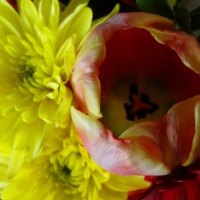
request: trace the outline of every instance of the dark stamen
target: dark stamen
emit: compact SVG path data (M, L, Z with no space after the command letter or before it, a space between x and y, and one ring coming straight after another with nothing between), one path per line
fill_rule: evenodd
M126 119L129 120L134 121L134 120L143 118L147 116L147 114L151 114L152 113L158 109L158 105L155 103L150 102L149 95L145 93L139 93L139 91L137 85L133 83L134 84L131 84L129 91L129 99L130 103L124 103L124 107L126 114Z
M129 91L130 89L130 94L135 95L139 95L139 93L137 85L133 83L134 84L131 84Z
M63 172L65 175L69 175L71 171L66 165L65 165L63 169Z
M24 77L33 77L34 76L35 68L36 67L31 66L27 66L25 71L24 72Z

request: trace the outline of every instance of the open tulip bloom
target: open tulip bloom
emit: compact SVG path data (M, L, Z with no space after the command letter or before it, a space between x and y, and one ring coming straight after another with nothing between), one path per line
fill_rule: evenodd
M143 175L150 184L146 189L130 193L129 198L133 200L161 200L168 199L195 200L200 199L200 179L199 175L200 169L200 93L200 50L198 42L191 36L177 30L172 22L165 18L156 15L141 13L117 14L107 22L97 27L88 37L79 53L72 76L72 87L74 91L76 106L71 109L73 122L85 146L94 160L109 171L123 175Z

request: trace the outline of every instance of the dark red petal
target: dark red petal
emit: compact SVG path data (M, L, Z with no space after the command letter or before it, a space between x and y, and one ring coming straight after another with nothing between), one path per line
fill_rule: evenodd
M102 87L102 95L106 96L113 85L117 79L127 77L133 77L133 81L138 78L143 79L152 80L156 80L161 81L169 95L169 99L166 100L172 99L176 101L181 101L193 96L199 93L200 89L200 76L185 66L175 51L172 50L169 46L160 44L150 35L150 33L143 29L138 29L134 29L126 30L120 30L113 34L106 44L106 56L104 61L100 69L100 79Z

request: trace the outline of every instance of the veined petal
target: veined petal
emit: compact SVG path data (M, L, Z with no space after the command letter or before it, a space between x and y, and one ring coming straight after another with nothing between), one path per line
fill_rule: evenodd
M198 113L200 99L199 95L192 98L186 100L182 102L176 104L170 109L166 115L164 120L166 133L168 138L169 143L171 147L169 148L173 149L176 161L178 162L177 165L183 164L187 165L191 163L190 162L195 160L195 158L199 157L198 152L199 151L195 139L198 139L199 135L199 122L197 122L198 118L199 118ZM164 154L167 154L167 150L166 153Z
M90 38L81 49L78 55L76 64L75 65L73 74L72 79L72 85L78 105L82 111L86 112L98 118L101 117L100 108L100 85L98 77L98 70L97 66L99 66L103 60L105 56L105 51L102 38L98 37L97 37L93 34ZM87 64L90 63L90 65Z
M191 150L187 159L183 164L185 166L192 164L193 162L197 160L200 156L199 157L200 153L200 147L199 143L200 139L200 122L199 124L200 120L200 102L197 102L194 109L194 113L195 133L193 138Z
M133 14L120 14L113 17L106 23L99 26L94 30L86 40L80 50L74 70L72 78L72 84L77 102L80 107L80 109L94 116L101 117L99 100L100 90L98 77L99 71L99 67L103 61L105 57L105 47L104 45L114 32L118 30L132 28L136 27L151 26L156 26L160 24L164 27L172 29L173 25L172 22L163 17L159 17L155 15L150 15L141 13ZM90 98L85 94L90 93Z
M99 28L96 29L97 33L95 34L100 34L104 39L105 42L110 38L112 34L118 30L122 30L134 28L146 28L150 27L155 28L159 30L174 30L175 32L175 26L172 21L166 18L161 16L145 13L139 12L141 13L134 12L136 13L121 13L115 16L108 20L108 22L97 27Z
M165 117L155 121L145 121L134 125L124 132L120 137L122 139L115 139L110 131L105 128L102 124L94 119L72 108L72 119L86 147L95 161L110 171L121 174L131 174L154 175L168 174L173 168L182 164L187 165L191 164L195 159L199 157L199 148L197 145L199 136L198 113L200 96L195 97L174 105L168 112ZM100 149L97 152L96 149Z
M182 32L170 31L169 30L163 31L162 29L162 31L151 28L147 28L154 38L159 42L163 44L165 44L172 48L172 49L176 51L176 52L182 60L184 64L197 73L200 74L200 66L199 68L200 59L198 55L199 55L200 49L198 42L195 38L187 34Z
M125 175L135 174L143 174L160 175L169 173L169 169L163 163L161 151L155 141L146 139L141 137L137 139L136 137L131 139L125 139L123 140L114 138L111 132L104 127L101 123L94 119L80 112L73 107L71 111L72 115L72 119L79 134L85 146L94 160L106 169L112 172ZM156 140L156 138L153 139Z
M200 95L195 97L176 104L170 109L164 117L159 120L155 121L145 121L134 125L122 134L119 138L128 139L134 139L137 137L144 137L154 141L156 140L162 153L164 161L169 168L172 169L177 166L179 166L184 163L188 165L198 157L199 148L197 146L197 141L194 139L198 139L199 135L199 130L197 121L198 117L198 107L200 99ZM156 145L152 143L150 146L152 147Z

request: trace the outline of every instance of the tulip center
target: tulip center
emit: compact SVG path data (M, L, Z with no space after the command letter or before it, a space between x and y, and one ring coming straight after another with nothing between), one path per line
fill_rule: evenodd
M149 95L146 93L139 93L139 91L137 85L134 83L132 83L129 89L129 103L124 103L124 107L126 114L126 119L129 120L133 121L137 119L141 119L145 117L149 114L153 113L155 111L159 108L157 104L150 101Z
M200 82L199 75L195 73L183 64L177 53L167 46L159 43L146 31L141 29L134 28L129 30L123 30L114 32L106 44L106 56L101 66L99 76L101 84L101 105L103 117L102 122L117 136L123 133L129 127L141 121L152 120L158 119L166 114L170 107L176 103L182 101L199 93L199 88Z
M109 93L102 101L102 108L103 118L102 120L104 124L112 130L114 134L118 136L129 127L134 123L144 120L157 118L163 115L170 107L173 103L175 102L167 97L168 93L166 89L163 85L161 81L151 80L146 79L146 80L135 77L131 78L122 78L116 81L115 83L109 91ZM117 121L121 122L116 124L116 120Z

